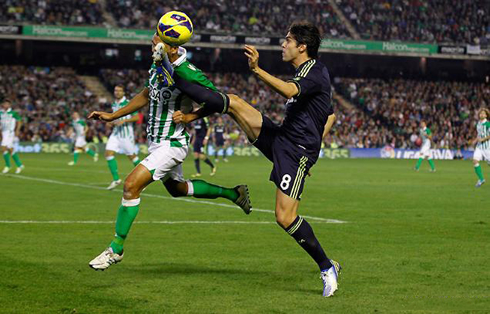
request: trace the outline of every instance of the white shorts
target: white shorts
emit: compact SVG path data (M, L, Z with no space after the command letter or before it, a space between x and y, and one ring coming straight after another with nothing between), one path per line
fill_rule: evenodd
M150 154L140 163L152 173L153 180L162 180L164 183L169 177L180 182L184 181L182 164L184 161L188 153L188 146L178 147L170 147L170 141L165 141L160 143L149 142L149 146L148 150Z
M6 147L12 149L14 146L15 138L15 134L11 132L2 132L2 141L0 146Z
M420 156L418 157L431 157L431 151L430 142L424 143L420 150L419 154Z
M484 160L488 162L490 162L490 149L488 149L484 150L477 147L474 152L473 157L474 160L480 161Z
M87 143L84 136L82 137L77 137L75 141L75 147L84 147L88 144Z
M120 138L116 136L112 135L109 138L105 148L106 150L115 151L116 153L128 155L136 155L138 151L138 149L134 142L134 139L126 138Z

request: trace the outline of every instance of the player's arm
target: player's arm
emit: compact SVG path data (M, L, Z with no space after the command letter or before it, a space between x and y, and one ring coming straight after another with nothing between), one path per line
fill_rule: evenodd
M138 121L139 120L139 116L137 115L133 115L135 116L130 117L132 118L120 120L116 122L115 121L115 125L119 125L118 126L122 125L126 123L131 123L135 122L134 123Z
M296 83L291 82L287 82L280 79L270 74L258 66L259 53L254 46L246 45L244 46L245 54L248 58L249 67L254 74L261 80L282 96L288 99L295 96L299 93L299 89Z
M19 137L20 131L22 125L22 121L21 120L17 120L15 132L15 136L18 137Z
M187 124L199 119L203 118L212 113L210 113L203 108L199 108L198 110L185 114L180 111L175 111L172 118L175 123L180 123Z
M336 117L334 113L330 114L332 115L329 115L325 126L322 138L323 138L328 134L331 129L333 125L336 120Z
M113 121L119 118L130 114L139 110L144 107L148 104L149 92L148 88L146 87L139 93L125 106L113 113L102 112L100 111L95 111L89 114L88 119L96 119L107 122Z

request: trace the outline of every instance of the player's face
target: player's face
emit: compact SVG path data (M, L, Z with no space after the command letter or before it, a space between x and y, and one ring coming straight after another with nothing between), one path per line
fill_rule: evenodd
M421 122L421 127L424 128L426 127L426 123L425 122Z
M124 92L123 88L119 87L115 87L114 92L114 94L115 98L119 100L120 99L124 96Z
M292 36L288 31L288 33L285 39L285 40L281 46L282 48L282 60L286 62L290 62L296 58L300 55L300 47L297 42Z
M76 120L79 118L79 114L76 112L75 111L72 115L72 117L75 121Z
M2 108L5 110L7 110L11 107L10 102L7 101L2 103Z
M487 116L487 114L485 110L481 110L479 114L480 121L481 120L489 118Z

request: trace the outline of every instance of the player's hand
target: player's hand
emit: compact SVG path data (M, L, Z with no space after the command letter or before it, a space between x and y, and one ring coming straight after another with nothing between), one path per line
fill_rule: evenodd
M259 67L258 66L259 54L257 50L254 46L249 45L245 45L244 47L245 51L244 54L247 56L248 60L249 67L252 71L256 71Z
M188 122L185 119L185 114L178 110L174 112L172 118L175 124L176 123L181 123L185 124Z
M88 115L88 119L101 120L99 121L110 122L114 120L114 119L111 113L96 111L94 111Z

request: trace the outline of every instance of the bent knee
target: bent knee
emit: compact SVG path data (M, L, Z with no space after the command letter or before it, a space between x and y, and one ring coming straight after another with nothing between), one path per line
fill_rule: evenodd
M137 186L136 181L132 180L129 178L127 178L124 183L124 198L127 199L131 199L138 198L140 193L140 189L138 185Z

